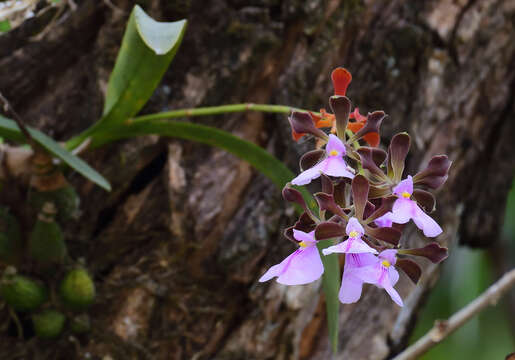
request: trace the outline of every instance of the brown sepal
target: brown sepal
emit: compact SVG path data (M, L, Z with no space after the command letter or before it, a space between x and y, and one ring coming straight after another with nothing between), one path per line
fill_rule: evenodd
M422 272L420 266L415 262L409 259L397 259L396 262L395 266L401 268L408 277L412 280L414 284L417 284L420 278Z

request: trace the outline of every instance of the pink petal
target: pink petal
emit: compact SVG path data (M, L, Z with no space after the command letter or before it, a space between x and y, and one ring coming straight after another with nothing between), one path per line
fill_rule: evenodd
M376 262L376 264L371 265L367 266L350 269L348 270L348 274L356 277L360 279L364 282L377 285L382 273L382 266Z
M358 238L352 238L333 246L332 246L322 250L323 254L327 255L331 253L372 253L377 254L377 251L369 246L362 240Z
M398 305L402 307L403 306L403 302L402 299L396 290L390 285L389 286L385 286L384 288L390 296L394 302Z
M358 278L351 275L347 275L344 271L342 278L342 282L338 297L341 303L347 304L357 302L360 298L362 291L363 282Z
M298 285L310 283L320 278L324 271L324 269L318 250L316 246L311 246L304 249L299 249L294 257L293 256L287 267L285 267L281 275L277 278L277 282L286 285Z
M398 282L399 278L399 274L397 270L392 266L391 265L388 269L388 274L391 285L393 286Z
M367 266L377 263L377 257L370 253L360 253L358 254L347 254L345 257L345 262L344 271L346 271L355 268Z
M321 171L325 174L330 176L339 177L346 177L351 179L355 176L347 169L347 165L343 158L336 156L330 156L321 162L320 165L322 166Z
M304 185L309 184L312 180L317 178L320 176L322 167L325 160L311 168L304 171L290 182L294 185Z
M352 217L351 217L348 222L346 228L346 232L348 236L352 231L356 231L359 235L359 236L363 235L364 231L364 229L357 219L358 218Z
M419 207L415 203L415 216L412 218L418 228L422 230L425 236L430 237L435 237L441 234L443 230L434 219L433 219L428 215Z
M386 260L392 265L394 265L396 262L396 258L397 250L393 249L388 249L383 251L379 254L379 258L382 260Z
M374 223L379 227L391 227L392 225L392 212L387 212L387 213L380 217L375 220Z
M293 229L293 237L297 240L301 242L303 241L309 243L317 242L315 241L314 235L315 231L312 231L308 233L301 231L302 230Z
M330 155L331 151L335 150L336 151L337 151L339 155L337 156L343 157L346 153L345 145L343 143L338 137L333 134L331 134L330 133L328 142L325 149L328 156Z
M402 180L398 185L394 187L393 192L397 196L401 197L403 192L407 192L411 195L413 192L413 181L411 176L409 175L406 179Z
M392 208L392 214L390 217L393 222L401 224L406 223L416 214L416 206L415 202L409 199L403 198L398 198L395 202Z
M259 279L259 282L265 282L273 278L274 277L279 276L283 273L290 263L300 250L297 250L291 254L287 257L280 263L273 266Z

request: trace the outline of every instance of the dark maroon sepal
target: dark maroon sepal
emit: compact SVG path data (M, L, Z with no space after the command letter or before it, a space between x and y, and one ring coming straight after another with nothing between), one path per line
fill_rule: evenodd
M441 247L437 242L433 242L421 248L411 249L401 249L397 253L417 256L421 256L425 257L434 263L438 263L444 260L448 257L448 249L445 247Z
M333 186L333 196L334 200L337 204L343 208L347 206L346 203L346 188L347 184L346 180L341 179L341 181Z
M285 200L289 202L293 202L301 206L304 210L304 211L308 211L307 206L304 199L299 191L293 188L286 186L285 186L282 191L282 195Z
M316 225L312 218L305 212L303 212L293 227L297 230L300 230L304 232L308 233L314 230Z
M377 208L375 210L370 216L366 217L365 216L366 223L369 223L373 221L382 216L388 212L391 211L394 203L397 199L397 197L392 195L381 199L381 205Z
M328 194L333 194L334 190L333 182L332 181L329 177L322 173L320 177L321 181L322 192Z
M421 276L422 271L421 270L420 266L415 262L409 259L397 259L396 262L395 266L398 267L403 270L406 275L412 280L414 284L417 284Z
M364 126L352 137L351 141L357 140L361 138L366 134L374 132L379 133L379 129L382 122L387 116L383 111L375 111L371 113L368 113L367 120Z
M413 179L414 184L425 186L434 189L438 188L445 183L448 177L448 172L450 167L452 163L446 155L437 155L432 158L429 162L427 167L423 170L415 175Z
M366 229L366 234L370 235L378 240L386 242L394 245L398 244L401 236L401 232L393 228L389 227L374 228L367 226Z
M368 201L367 200L364 211L363 218L366 219L375 211L375 206L372 202Z
M361 161L363 168L369 171L371 175L375 177L379 180L387 180L387 177L377 164L374 158L374 152L375 148L367 147L360 147L357 151ZM386 157L386 152L385 155ZM383 160L384 162L384 157Z
M329 194L320 192L315 194L314 195L314 196L321 210L327 210L343 218L347 218L346 214L343 211L336 203L332 194Z
M345 96L340 96L336 95L330 97L329 102L335 116L336 121L336 125L337 135L340 139L345 139L345 131L347 127L349 117L351 110L352 105L350 100Z
M323 222L318 224L315 230L315 240L321 240L340 237L346 235L345 228L341 225L337 223L333 222Z
M306 153L302 155L302 156L299 163L301 171L304 171L316 165L322 158L325 154L325 150L321 149L316 149L318 150L313 150Z
M297 133L304 133L311 134L322 139L327 140L328 136L321 130L316 127L314 122L310 114L306 112L302 112L294 111L289 118L290 123L293 130Z
M396 183L401 180L403 171L405 166L405 160L410 148L410 136L406 133L397 133L392 139L388 151L388 160L387 164L388 170L388 176L392 177Z
M415 199L425 212L430 213L434 211L435 209L435 202L436 202L435 198L433 194L427 191L418 189L415 189L412 194Z
M283 233L284 237L293 242L297 244L300 242L294 238L293 235L293 230L295 227L296 226L292 226L287 228L286 228Z
M376 185L371 184L370 187L369 191L369 195L368 195L370 199L377 199L391 194L391 188L382 186Z
M356 217L359 221L362 221L366 204L367 204L369 188L369 182L363 175L358 175L353 178L351 185L353 200L355 209Z

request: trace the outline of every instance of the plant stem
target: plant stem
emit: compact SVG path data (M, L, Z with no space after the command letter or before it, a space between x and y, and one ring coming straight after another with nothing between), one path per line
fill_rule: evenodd
M272 113L280 113L287 114L293 111L308 111L306 110L283 105L256 104L252 103L242 103L240 104L235 104L219 106L205 107L176 110L141 116L135 117L127 120L128 124L153 120L168 119L186 117L217 115L228 113L254 111ZM312 113L318 115L317 111Z
M482 294L463 308L453 315L447 320L437 320L431 330L412 345L396 356L393 360L408 360L417 359L421 355L440 342L489 305L495 305L501 296L513 286L515 285L515 268L508 272L499 280L491 286Z

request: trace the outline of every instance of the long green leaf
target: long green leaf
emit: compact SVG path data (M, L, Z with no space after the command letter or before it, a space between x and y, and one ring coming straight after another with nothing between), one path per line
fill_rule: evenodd
M101 133L115 124L119 124L138 113L148 100L158 85L177 51L183 37L186 27L186 20L171 22L157 22L145 13L137 4L131 13L113 71L109 80L102 118L90 128L70 141L69 144L72 148L77 146L88 137L91 137L93 146L96 141L96 133Z
M82 160L69 152L62 146L46 135L38 130L28 127L29 133L36 142L50 153L60 159L66 164L87 178L103 188L109 191L111 190L111 186L107 180L95 170ZM15 122L0 115L0 136L20 143L25 143L26 139Z
M143 121L137 121L115 128L98 135L96 146L120 139L140 136L144 134L154 134L189 140L202 143L223 149L246 161L270 179L280 188L281 188L295 176L282 162L259 146L235 136L225 131L202 125L185 122L154 120L147 120ZM338 292L340 285L340 271L337 255L324 256L320 254L324 265L323 290L325 294L329 333L332 350L336 352L338 344L338 321L339 307ZM317 205L310 194L303 186L299 188L309 208L316 209ZM319 252L326 247L332 245L331 241L322 241L318 243Z

